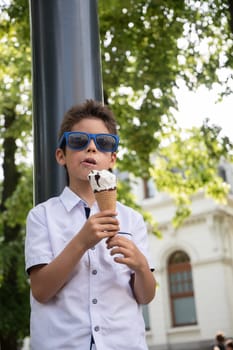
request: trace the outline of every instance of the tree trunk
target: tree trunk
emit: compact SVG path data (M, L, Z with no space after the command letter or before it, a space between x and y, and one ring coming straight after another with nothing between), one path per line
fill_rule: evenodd
M3 350L18 350L20 349L17 344L17 340L14 335L9 335L8 337L4 338L3 339L1 335L0 338L0 349Z
M230 16L229 23L231 32L233 33L233 0L228 0L229 8Z
M13 324L14 320L17 322L14 316L14 306L17 302L18 296L16 269L17 265L14 254L13 254L9 264L4 264L5 262L3 257L3 281L0 289L1 309L1 321L0 350L18 350L18 343L17 324ZM12 136L8 136L4 139L3 146L4 155L3 162L3 175L4 175L2 191L1 210L2 213L7 210L5 204L7 199L12 195L16 188L18 182L19 176L15 162L15 155L17 147L16 145L16 141ZM17 239L20 229L17 225L13 227L5 220L3 222L3 253L4 251L4 247L8 248L10 244L14 243ZM14 110L7 109L4 114L5 116L5 128L8 133L15 120L15 115Z

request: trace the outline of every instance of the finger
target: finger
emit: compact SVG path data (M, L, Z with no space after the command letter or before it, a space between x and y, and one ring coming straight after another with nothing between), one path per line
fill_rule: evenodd
M107 244L107 248L109 248L109 249L114 247L115 246L123 247L124 248L129 248L130 246L133 247L133 243L128 239L124 237L120 237L117 235L116 235L108 241L106 242Z
M124 265L128 264L126 262L126 258L123 256L116 256L115 258L114 256L114 261L120 264L126 264Z
M117 233L119 230L119 226L114 224L105 223L103 224L99 224L98 226L98 230L103 231L113 231Z
M100 232L100 235L101 239L107 238L105 239L110 239L117 233L114 231L104 231Z
M94 218L89 221L93 223L104 224L110 224L114 225L118 227L118 231L119 229L119 221L116 219L112 217L97 217L99 218Z
M127 249L120 247L115 247L111 250L110 254L113 256L117 254L124 255L122 256L127 257L129 253L128 249Z

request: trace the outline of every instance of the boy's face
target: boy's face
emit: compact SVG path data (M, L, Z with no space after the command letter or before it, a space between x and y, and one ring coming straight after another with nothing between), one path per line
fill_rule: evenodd
M65 154L59 147L56 151L56 158L58 163L63 166L66 165L67 170L69 175L70 185L71 187L76 185L78 181L87 181L87 176L92 169L99 170L112 168L115 164L116 158L116 153L106 152L102 152L97 149L93 139L91 140L88 146L84 149L79 151L71 149L66 146ZM102 133L109 133L103 121L97 118L87 118L80 121L74 125L71 131L77 131L95 134Z

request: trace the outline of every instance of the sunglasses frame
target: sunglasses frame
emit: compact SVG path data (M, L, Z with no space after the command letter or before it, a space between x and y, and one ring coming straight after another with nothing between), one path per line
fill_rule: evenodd
M83 132L75 131L71 131L67 132L64 132L60 139L58 144L58 148L62 148L64 141L68 148L69 147L71 149L80 151L86 148L87 148L91 141L92 140L93 140L95 144L97 149L102 152L116 152L119 144L119 137L118 135L103 133L99 133L95 134ZM80 134L85 135L88 137L87 144L84 146L80 148L73 147L69 145L68 139L71 134ZM96 139L97 136L111 136L115 141L115 145L113 149L109 151L108 150L104 150L100 147L99 146Z

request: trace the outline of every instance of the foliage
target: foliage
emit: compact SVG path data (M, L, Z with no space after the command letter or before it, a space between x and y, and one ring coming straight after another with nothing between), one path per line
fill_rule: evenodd
M0 144L0 153L3 160L3 177L1 185L0 246L0 293L1 305L0 328L0 349L12 350L17 348L21 341L29 331L29 286L25 272L24 253L25 219L27 212L32 205L32 172L27 160L28 154L28 145L31 139L30 73L31 69L30 65L29 18L28 5L27 0L12 1L9 9L5 3L1 3L0 22L0 79L1 83L0 104L0 134L2 142Z
M211 89L216 84L221 84L222 90L220 96L231 93L232 85L232 33L229 26L230 16L228 1L203 1L183 0L178 2L161 0L134 1L128 0L121 1L111 0L109 6L105 6L104 1L100 0L100 25L102 44L103 78L106 99L111 105L119 121L122 151L123 155L119 167L123 171L129 170L136 176L146 179L152 176L156 183L156 187L171 194L178 206L174 222L181 223L190 212L189 204L192 195L202 188L215 199L222 199L227 194L227 187L217 175L217 167L220 157L224 156L229 159L229 153L232 149L232 144L219 131L216 139L216 127L208 124L207 129L204 124L202 130L192 129L186 131L186 142L180 136L181 131L176 129L176 123L171 112L178 107L174 92L181 86L181 80L191 89L195 91L202 83ZM214 160L206 162L204 166L197 164L197 159L208 159L216 147L220 147L223 151L215 153ZM184 168L185 177L170 171L178 163L179 169ZM194 179L189 179L193 171L201 171L198 182L194 185ZM198 146L201 137L206 137L204 130L209 133L203 148ZM189 152L183 153L185 142L188 146ZM152 154L157 154L156 162L153 162ZM164 152L166 159L160 158ZM220 75L220 70L226 74ZM165 138L167 143L164 149Z
M195 128L188 130L173 129L163 134L163 140L158 149L154 167L151 167L151 175L155 178L156 186L159 191L169 192L174 199L177 206L176 214L173 220L175 226L179 226L190 213L190 206L192 196L202 190L207 195L219 202L226 204L227 195L229 192L229 185L224 182L218 175L217 171L221 157L228 158L228 162L232 162L232 154L230 151L232 148L232 144L228 138L220 136L221 128L217 126L209 125L209 121L205 120L201 129Z
M159 238L161 238L161 233L158 228L158 224L153 217L149 212L145 212L139 204L137 204L136 197L132 194L131 190L132 180L129 181L129 177L125 177L125 178L118 181L117 190L117 194L118 198L117 198L122 204L127 205L141 213L148 226L150 232L157 236Z

